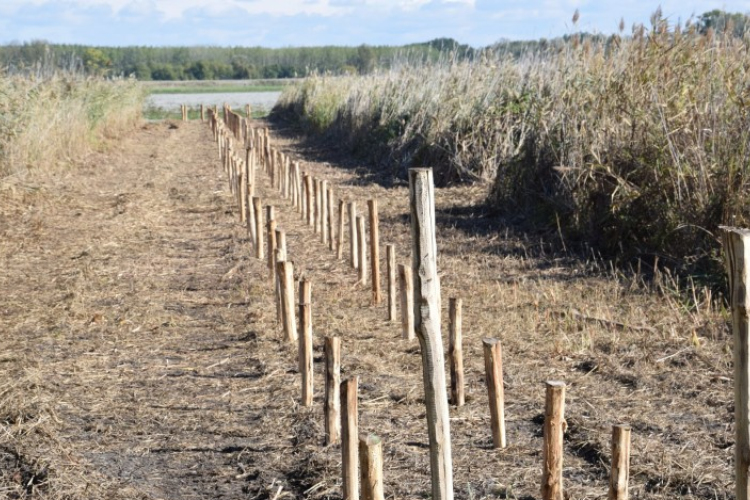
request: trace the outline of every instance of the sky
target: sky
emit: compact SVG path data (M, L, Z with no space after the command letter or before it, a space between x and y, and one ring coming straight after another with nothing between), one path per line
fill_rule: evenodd
M624 0L0 0L0 43L24 42L42 40L57 43L115 46L137 45L160 46L253 46L276 47L334 45L399 45L449 37L478 48L502 39L521 40L555 37L581 30L607 34L616 32L622 18L629 30L634 23L647 24L652 13L660 6L664 16L673 23L690 19L712 9L720 9L730 12L750 13L750 0L664 0L660 2ZM572 18L576 9L581 13L577 25L573 25Z

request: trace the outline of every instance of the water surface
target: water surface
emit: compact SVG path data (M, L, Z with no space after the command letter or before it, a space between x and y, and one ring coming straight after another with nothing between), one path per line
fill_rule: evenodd
M179 111L182 104L186 104L190 107L197 108L202 104L206 106L216 106L221 107L225 104L229 104L233 108L244 108L245 104L250 104L253 111L270 111L282 92L276 91L268 92L210 93L159 94L152 94L147 98L146 106L163 109L167 111Z

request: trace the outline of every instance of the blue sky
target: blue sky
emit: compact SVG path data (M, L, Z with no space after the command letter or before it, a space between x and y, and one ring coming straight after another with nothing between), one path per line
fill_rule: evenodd
M577 29L610 34L616 31L621 17L629 28L634 23L647 23L651 14L660 5L664 15L672 21L684 20L715 8L735 12L750 13L750 1L665 0L660 3L624 0L0 0L0 43L46 40L51 42L103 45L203 45L272 47L326 45L395 45L425 41L440 37L451 37L476 47L488 45L500 39L530 39L559 36L574 31L571 20L576 8L581 13Z

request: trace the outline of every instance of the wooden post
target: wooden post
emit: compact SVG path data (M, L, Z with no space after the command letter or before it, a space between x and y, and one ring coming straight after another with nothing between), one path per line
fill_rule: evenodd
M314 227L314 212L315 212L313 196L314 196L313 178L309 174L305 176L305 185L307 200L307 222L309 227Z
M750 230L722 226L722 238L729 284L734 352L735 424L736 433L735 444L736 500L750 500L750 354L750 321L748 314L750 307Z
M414 308L413 281L411 268L402 264L398 266L399 282L400 282L401 304L402 338L409 341L415 339L414 318Z
M325 401L324 405L325 425L325 437L327 445L335 444L340 441L341 428L340 381L340 369L341 339L338 337L325 337L324 343L325 355L325 378L326 382L325 389Z
M358 284L365 286L367 279L366 250L366 244L365 221L364 216L357 216L356 220L357 232L358 265Z
M264 225L263 218L262 201L260 197L253 197L253 204L255 217L256 239L255 244L256 254L256 258L260 259L264 259L264 252L263 229Z
M308 174L305 174L302 179L301 184L301 217L303 221L307 221L309 208L309 199L310 195L308 190L308 186L307 182Z
M422 353L425 400L430 448L430 456L432 487L432 500L453 500L453 479L448 400L445 377L444 354L441 333L440 285L437 270L437 249L435 227L434 183L432 169L409 169L412 248L412 273L414 280L414 312L415 330L418 336Z
M564 411L565 391L565 383L557 381L547 381L546 386L545 419L543 434L543 459L542 500L563 500L563 484L562 480L563 458Z
M462 345L462 300L459 298L449 298L449 358L451 382L451 399L454 405L458 407L465 405L464 376Z
M505 448L507 444L506 439L504 409L504 395L502 365L502 350L500 340L487 338L483 340L485 367L487 385L488 389L491 423L491 428L493 439L493 444L495 448Z
M396 274L395 251L394 245L390 244L386 246L387 279L388 283L388 320L392 322L396 321L397 312L396 301Z
M314 178L314 194L315 198L314 205L314 233L321 233L321 217L322 207L321 186L321 182L319 178Z
M327 209L326 208L327 215L328 237L329 250L333 251L335 248L335 234L334 219L335 215L334 210L334 198L333 189L328 186L326 195Z
M380 304L382 300L380 284L380 273L379 234L379 228L378 205L376 198L368 201L370 232L370 256L371 272L372 294L372 303L376 305Z
M339 260L343 259L343 250L344 228L345 228L344 221L344 211L345 203L343 199L340 199L338 205L338 216L336 250L337 257Z
M267 219L267 236L268 242L267 255L267 259L269 274L269 280L273 283L275 279L275 272L276 268L275 261L275 251L277 247L276 236L275 234L277 223L274 216L274 207L270 205L266 207L267 211L266 217Z
M280 292L282 300L283 328L286 342L293 342L297 340L297 327L295 319L294 304L294 287L293 264L288 261L282 261L277 264L277 268L279 277Z
M240 161L240 165L238 180L239 186L240 204L240 222L246 225L247 219L247 170L245 166L244 162Z
M300 334L299 338L298 355L299 370L301 375L301 402L302 406L308 407L312 405L313 401L313 372L312 349L312 333L311 290L311 283L308 279L303 279L300 284L299 306L300 324Z
M612 460L608 500L628 500L629 465L630 457L630 445L631 427L624 425L613 425L612 446Z
M362 500L384 500L382 442L377 436L373 435L361 436L359 439L359 455L361 476Z
M341 421L342 435L342 478L343 500L359 500L358 463L358 389L358 376L353 376L345 381L341 386L342 417Z
M277 322L280 326L284 324L284 317L286 313L284 300L282 295L281 282L283 279L283 275L280 275L277 271L277 278L274 283L275 287L277 314ZM275 263L278 272L278 263L287 260L286 238L283 230L277 228L275 231L276 246L275 255Z
M205 122L205 109L204 104L201 104L200 107L200 118L202 123Z
M328 216L328 184L326 180L321 180L320 184L321 206L320 222L321 230L321 243L327 246L329 237Z
M350 264L352 268L357 269L359 268L358 261L359 253L357 247L358 238L357 240L356 206L356 202L350 201L348 205L349 228L350 246Z

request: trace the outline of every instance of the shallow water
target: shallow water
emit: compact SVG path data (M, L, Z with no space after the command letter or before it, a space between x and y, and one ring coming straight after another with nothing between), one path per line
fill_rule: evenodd
M149 95L145 106L159 108L169 111L179 111L182 104L186 104L190 107L196 108L203 104L207 106L222 106L226 103L233 108L244 108L245 104L250 104L254 112L262 110L269 111L274 105L282 92L276 91L268 92L214 93L156 94Z

